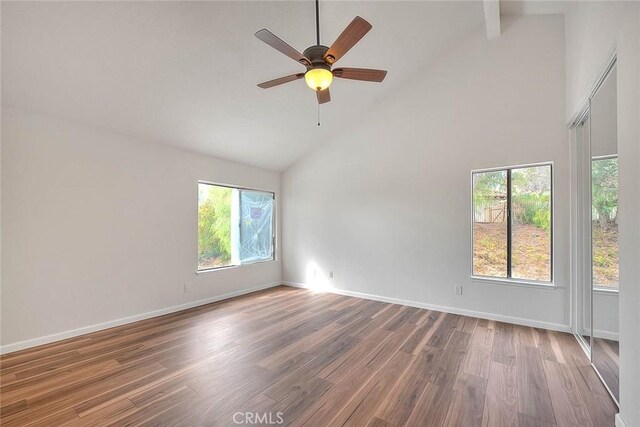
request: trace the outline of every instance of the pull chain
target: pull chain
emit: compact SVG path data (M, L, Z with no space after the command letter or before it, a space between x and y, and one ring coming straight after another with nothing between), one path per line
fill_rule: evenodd
M320 126L320 104L318 104L318 119L317 126Z

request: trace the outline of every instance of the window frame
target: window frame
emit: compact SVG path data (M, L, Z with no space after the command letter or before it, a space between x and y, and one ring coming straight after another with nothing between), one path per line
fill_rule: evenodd
M520 286L521 285L537 286L545 288L556 288L555 281L555 249L555 235L554 231L555 225L554 213L555 201L554 174L554 168L553 161L478 169L471 170L470 175L470 243L470 278L477 281ZM546 281L527 279L513 278L511 269L512 259L511 251L512 247L511 200L511 173L513 170L535 167L548 166L550 169L550 240L550 280ZM474 174L492 172L498 172L505 171L507 176L507 213L508 217L507 224L507 277L489 276L478 275L474 273L474 181Z
M268 263L277 261L277 232L276 227L277 223L276 219L277 211L277 207L276 192L269 190L257 188L240 186L203 180L198 180L196 184L196 212L195 216L196 220L196 275L212 272L238 268L257 264ZM249 262L224 266L201 269L199 268L198 257L198 209L199 187L201 184L227 188L242 191L248 191L261 192L271 194L273 200L272 215L271 221L272 223L272 257L269 259L258 260ZM240 222L237 226L240 227Z

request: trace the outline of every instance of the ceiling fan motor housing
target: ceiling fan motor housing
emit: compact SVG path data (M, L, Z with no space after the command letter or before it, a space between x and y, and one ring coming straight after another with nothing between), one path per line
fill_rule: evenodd
M329 70L331 69L331 65L325 61L324 56L328 49L330 49L326 46L320 45L314 45L304 50L303 55L312 63L309 65L307 65L307 68L323 68Z

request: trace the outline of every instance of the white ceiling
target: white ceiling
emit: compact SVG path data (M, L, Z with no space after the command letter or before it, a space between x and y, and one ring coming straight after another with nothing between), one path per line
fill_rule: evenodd
M72 120L151 141L275 170L282 170L335 133L347 131L350 123L359 120L376 103L393 95L393 90L411 75L425 72L425 66L483 25L482 2L321 2L321 41L328 46L357 14L372 22L373 29L338 65L389 69L387 79L381 84L336 80L331 87L332 101L321 108L322 126L316 127L317 106L314 93L301 81L266 90L256 88L258 82L302 71L303 67L253 37L255 30L267 28L301 51L315 41L313 1L285 1L235 2L2 2L2 105Z

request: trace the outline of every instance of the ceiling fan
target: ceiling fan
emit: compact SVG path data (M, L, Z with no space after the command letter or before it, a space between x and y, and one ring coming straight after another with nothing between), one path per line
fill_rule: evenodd
M329 87L334 77L346 79L375 82L382 82L387 74L386 70L355 68L336 68L332 70L332 66L358 42L372 27L370 23L358 16L348 25L333 44L329 47L320 44L319 17L319 1L315 0L316 22L316 36L317 44L306 48L302 54L267 29L262 29L255 33L256 37L275 49L306 67L306 72L298 73L268 81L258 84L258 87L265 89L304 78L307 84L312 90L316 91L318 104L322 104L331 101Z

